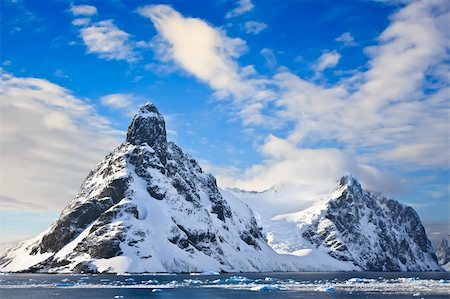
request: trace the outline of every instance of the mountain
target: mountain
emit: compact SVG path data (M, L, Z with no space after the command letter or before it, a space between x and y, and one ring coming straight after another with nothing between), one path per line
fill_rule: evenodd
M269 244L279 253L287 253L304 256L305 251L322 251L336 260L350 262L364 270L373 271L419 271L440 270L434 251L416 212L410 207L376 193L365 191L354 176L348 175L342 177L336 190L309 208L296 213L284 214L267 219L263 217L259 220L267 236ZM258 194L252 193L241 198L250 198L257 202ZM239 193L235 189L233 193L239 197ZM260 194L264 198L266 194Z
M276 271L321 270L321 264L309 259L277 254L267 243L250 209L234 196L228 194L226 201L220 192L212 175L204 173L195 160L186 154L175 144L167 141L164 119L153 104L145 104L134 117L128 129L126 140L109 154L92 170L82 184L77 195L62 212L58 220L48 229L38 236L6 251L0 258L0 271L7 272L105 272L109 273L235 271ZM355 266L342 263L333 265L334 270L355 270ZM325 254L317 258L327 261Z
M450 235L448 235L448 236L444 238L439 246L436 251L437 258L439 263L446 271L450 271Z
M83 182L78 193L62 212L58 220L49 228L38 236L0 254L0 272L85 272L98 273L189 272L220 271L234 272L247 271L336 271L375 270L391 271L404 270L439 270L435 256L418 217L414 210L397 202L363 190L353 177L344 177L331 198L301 212L278 216L267 222L259 215L267 233L267 240L251 209L238 198L246 192L235 190L220 190L213 176L204 172L194 159L186 154L175 144L167 141L164 118L153 104L145 104L133 118L127 132L126 140L96 165ZM263 196L292 193L272 189ZM252 198L257 201L258 193L252 193ZM275 252L269 244L279 252Z

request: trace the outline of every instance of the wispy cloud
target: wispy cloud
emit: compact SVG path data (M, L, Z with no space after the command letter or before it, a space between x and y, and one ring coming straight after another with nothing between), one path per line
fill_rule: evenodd
M266 67L272 70L274 70L277 66L278 65L276 57L272 50L267 48L265 48L260 51L261 54L264 58Z
M1 112L0 123L0 163L1 167L0 176L0 189L3 190L0 209L17 209L23 206L35 209L42 208L59 211L74 196L83 178L96 163L101 160L108 151L118 145L123 133L112 129L108 120L97 114L94 108L86 102L73 96L70 91L44 79L15 77L11 74L2 72L1 81L0 108Z
M317 62L314 67L317 72L321 72L328 68L332 68L336 66L339 62L341 58L341 56L336 50L332 50L334 51L324 53L319 57Z
M81 29L80 34L83 41L87 47L87 52L96 54L101 58L109 60L125 60L129 62L137 61L138 57L130 38L130 34L118 28L111 19L93 23L89 26Z
M354 46L358 44L354 41L354 39L353 35L349 32L345 32L334 40L342 43L346 46Z
M133 103L133 96L129 94L122 94L118 93L116 94L112 94L101 97L101 103L106 106L108 106L114 108L129 108Z
M253 21L248 21L246 22L245 22L244 26L246 33L253 34L257 35L258 34L262 31L266 29L268 27L267 24L259 22Z
M88 5L80 5L78 6L72 6L71 9L72 14L77 17L72 21L72 25L79 27L80 36L87 48L87 53L92 54L97 54L99 58L110 60L124 60L130 63L136 62L141 58L137 50L139 49L148 47L146 42L142 41L134 41L130 34L119 28L112 19L95 22L90 18L98 13L96 7Z
M250 11L255 7L251 1L252 0L238 0L237 3L238 6L231 11L226 14L226 18L232 18L241 15Z
M73 15L76 16L92 16L97 14L97 9L95 6L87 5L72 5L70 9Z
M14 198L7 196L0 195L0 211L3 210L44 210L47 208L44 206L40 205L33 202L26 202L20 201Z
M68 79L66 80L71 80L71 78L61 69L56 69L54 73L54 76L61 78Z
M84 26L88 25L91 21L91 19L89 18L77 18L72 21L72 25L77 26Z

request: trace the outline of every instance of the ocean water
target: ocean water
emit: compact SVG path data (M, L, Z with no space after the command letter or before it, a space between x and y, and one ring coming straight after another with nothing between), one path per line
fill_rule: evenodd
M235 298L243 299L248 298L450 298L450 273L444 272L413 272L403 273L359 272L336 272L302 273L251 273L229 274L208 273L198 274L171 274L159 275L155 274L125 275L101 274L96 275L26 274L0 274L0 298L66 298L70 299L101 298Z

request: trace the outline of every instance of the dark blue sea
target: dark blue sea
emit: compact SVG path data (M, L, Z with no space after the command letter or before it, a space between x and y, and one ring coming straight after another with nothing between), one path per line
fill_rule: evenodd
M413 272L405 273L347 272L305 273L250 273L228 274L207 273L194 275L184 274L170 274L160 275L154 274L126 275L100 274L96 275L26 274L0 274L0 298L63 298L67 299L106 298L204 298L212 299L217 298L378 298L450 298L450 275L446 272Z

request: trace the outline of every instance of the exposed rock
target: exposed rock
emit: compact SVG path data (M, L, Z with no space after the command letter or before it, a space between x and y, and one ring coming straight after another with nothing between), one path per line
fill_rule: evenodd
M446 271L450 271L450 235L448 235L448 236L444 238L439 246L436 251L437 258L439 263Z

